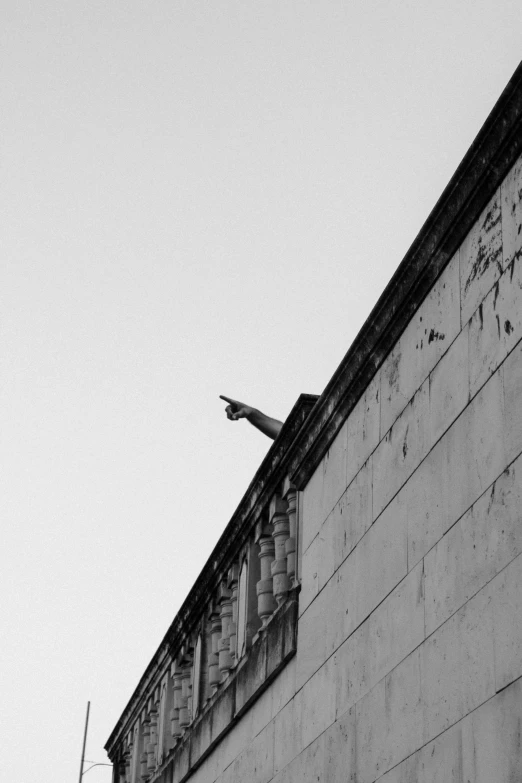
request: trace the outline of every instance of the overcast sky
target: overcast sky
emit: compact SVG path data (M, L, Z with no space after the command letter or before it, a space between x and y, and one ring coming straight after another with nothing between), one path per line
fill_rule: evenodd
M1 563L1 779L18 783L64 783L78 778L86 702L92 702L87 759L106 761L103 746L140 677L271 443L245 422L228 423L218 394L236 396L283 420L300 393L321 393L521 59L521 0L327 0L103 1L3 0L1 15L1 192L2 258L0 271ZM110 782L110 768L101 766L88 773L90 783Z

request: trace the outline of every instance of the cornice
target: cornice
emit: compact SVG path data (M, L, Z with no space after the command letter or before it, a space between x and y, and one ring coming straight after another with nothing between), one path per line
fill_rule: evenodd
M296 488L303 489L328 449L343 423L441 273L522 151L522 62L515 72L407 253L316 404L304 429L292 447L289 472Z

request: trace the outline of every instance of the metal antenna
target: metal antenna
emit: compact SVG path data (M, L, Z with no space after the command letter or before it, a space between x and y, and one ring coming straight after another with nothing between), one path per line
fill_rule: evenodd
M89 717L90 705L90 700L87 703L87 708L84 734L82 751L80 772L79 783L82 783L83 771L85 751L87 734Z

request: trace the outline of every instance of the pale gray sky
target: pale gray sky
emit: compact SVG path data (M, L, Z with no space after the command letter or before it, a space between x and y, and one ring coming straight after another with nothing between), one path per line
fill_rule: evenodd
M86 701L93 701L87 758L105 762L103 745L167 628L240 499L270 442L244 423L228 423L218 394L238 397L284 419L301 391L320 394L519 62L522 9L519 0L313 1L49 1L3 0L1 18L1 211L3 258L0 271L1 561L1 734L4 740L0 778L18 783L77 780ZM88 774L89 783L109 783L111 770L100 766Z

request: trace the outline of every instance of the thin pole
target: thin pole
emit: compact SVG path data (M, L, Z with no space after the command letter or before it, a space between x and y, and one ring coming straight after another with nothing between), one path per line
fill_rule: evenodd
M90 705L90 701L88 701L87 706L84 735L83 742L81 762L79 781L79 783L82 783L83 771L85 751L87 734L89 717Z

